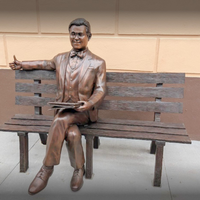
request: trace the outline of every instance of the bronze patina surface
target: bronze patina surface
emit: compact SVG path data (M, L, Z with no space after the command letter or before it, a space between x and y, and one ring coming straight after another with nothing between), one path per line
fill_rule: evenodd
M59 164L61 151L64 140L66 139L71 165L75 170L71 182L71 189L75 191L79 190L83 184L84 164L85 161L83 151L81 140L81 134L77 125L87 124L89 121L94 122L97 120L98 108L104 97L106 92L106 66L105 61L91 52L87 47L88 43L92 36L89 22L82 18L79 18L72 21L69 26L70 41L72 46L72 50L68 52L58 54L51 60L27 61L18 61L14 55L14 62L10 63L10 67L14 70L32 70L36 69L47 70L55 70L56 72L57 85L58 89L56 97L56 102L64 102L75 103L80 102L81 106L70 109L60 109L56 110L54 119L51 125L50 130L48 135L46 153L42 167L29 187L29 194L36 194L46 187L49 178L53 171L53 166Z

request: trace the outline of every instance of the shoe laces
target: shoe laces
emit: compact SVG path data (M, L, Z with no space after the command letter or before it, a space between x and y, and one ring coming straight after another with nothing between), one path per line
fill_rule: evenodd
M40 171L37 177L43 180L46 178L44 177L45 175L44 171L45 172L47 173L45 174L50 173L48 171L50 170L43 168L42 167L41 173Z
M79 170L81 169L75 169L74 171L74 175L77 175L75 176L79 175Z
M38 179L39 178L43 180L44 178L44 172L43 174L44 171L45 170L41 171L38 175Z

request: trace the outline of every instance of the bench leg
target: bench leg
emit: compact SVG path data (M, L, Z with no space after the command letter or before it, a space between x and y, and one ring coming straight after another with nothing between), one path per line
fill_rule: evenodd
M93 136L89 135L86 135L86 173L85 177L88 179L91 179L92 178L93 170Z
M47 134L39 134L40 138L42 144L46 145L47 139Z
M150 150L150 154L155 154L156 150L156 143L157 142L153 141L152 140Z
M95 136L94 139L94 143L93 147L94 149L98 149L100 144L100 140L99 137Z
M26 172L29 166L28 150L28 133L26 132L19 132L17 133L19 137L20 156L20 172Z
M154 181L154 186L160 187L161 185L162 168L163 155L163 151L165 144L165 142L160 141L156 141L156 153L155 166Z

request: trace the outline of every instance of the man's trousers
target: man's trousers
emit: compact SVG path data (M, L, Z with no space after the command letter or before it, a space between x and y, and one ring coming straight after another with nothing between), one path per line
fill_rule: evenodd
M85 161L81 139L81 134L77 125L83 125L88 123L89 121L89 116L88 111L82 112L78 112L74 110L70 110L64 109L66 110L60 110L55 116L50 128L47 141L46 154L43 163L45 166L49 166L58 165L60 161L61 152L64 140L68 141L67 142L67 147L71 164L71 166L75 168L75 169L79 169L83 166Z

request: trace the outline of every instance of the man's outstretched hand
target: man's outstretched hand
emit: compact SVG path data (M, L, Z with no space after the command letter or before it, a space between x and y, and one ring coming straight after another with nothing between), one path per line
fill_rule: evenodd
M82 103L80 104L82 105L74 110L81 112L92 109L93 106L91 102L87 101L78 101L78 103Z
M21 62L16 59L15 55L12 57L14 57L14 61L11 63L9 63L10 68L13 70L20 70L22 67Z

